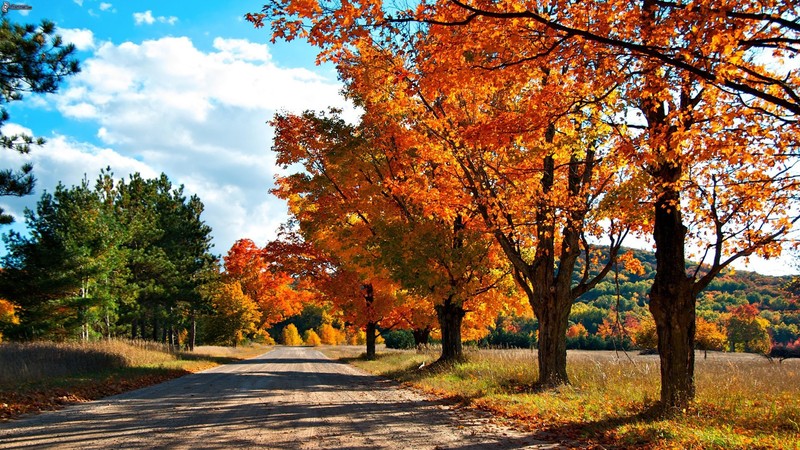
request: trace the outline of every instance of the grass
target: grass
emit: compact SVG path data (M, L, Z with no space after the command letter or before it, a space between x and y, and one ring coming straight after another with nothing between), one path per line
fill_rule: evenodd
M207 346L197 347L194 352L173 352L166 345L145 341L111 340L85 343L5 343L0 346L0 421L8 420L27 413L56 409L67 404L91 400L158 383L187 374L207 369L218 365L252 357L267 351L267 346L251 346L234 348Z
M710 353L707 360L698 352L696 364L697 399L693 406L676 417L665 418L652 412L659 395L659 357L609 352L569 351L568 372L572 384L550 391L538 391L533 388L536 377L536 353L529 350L469 350L466 362L443 366L433 363L439 355L435 350L422 353L411 351L384 351L373 361L368 361L345 349L332 349L326 351L370 372L390 377L441 397L450 397L476 408L490 411L536 433L544 440L572 439L604 447L687 448L764 448L787 449L800 448L800 361L772 362L758 355Z

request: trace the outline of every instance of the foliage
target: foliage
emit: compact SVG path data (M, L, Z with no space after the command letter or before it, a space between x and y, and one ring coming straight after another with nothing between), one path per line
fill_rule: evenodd
M328 323L323 323L318 330L318 334L320 338L322 344L327 345L339 345L345 341L345 333L341 330Z
M296 326L294 324L290 324L283 328L282 332L281 343L287 346L298 346L303 345L303 341L298 331Z
M10 336L20 339L87 339L128 334L132 337L146 337L145 325L152 325L148 337L177 345L181 330L189 329L198 311L208 307L201 294L202 287L216 276L216 258L210 254L210 228L200 219L204 207L196 195L187 199L183 194L183 187L174 188L165 175L147 181L136 173L126 180L115 181L111 172L102 171L93 189L87 180L70 188L59 184L53 193L44 192L34 211L26 210L26 223L30 236L11 231L3 237L9 252L3 258L4 269L0 275L0 289L5 297L20 305L20 325L8 330Z
M407 330L394 330L382 333L385 342L386 348L397 349L410 349L415 347L414 337L411 331Z
M55 23L44 20L39 26L15 24L4 18L0 24L0 103L0 149L10 149L26 155L29 151L32 144L40 145L44 144L44 139L25 135L3 135L2 125L9 119L9 114L3 106L9 102L21 100L23 92L42 93L54 93L65 78L80 72L78 61L74 57L75 48L73 44L64 45L61 37L56 34ZM0 195L24 196L32 193L35 182L32 172L33 166L27 163L18 170L6 169L0 171ZM10 224L14 219L0 208L0 224Z
M16 313L17 309L17 306L10 302L1 298L0 299L0 343L2 343L3 337L2 330L5 326L10 325L15 325L19 324L19 319Z
M311 346L318 346L322 344L320 336L312 329L310 329L305 331L303 335L303 339L304 345Z
M257 324L260 320L261 313L256 303L244 293L239 283L234 281L222 283L214 289L211 299L211 303L214 313L204 318L203 327L205 338L209 343L235 346L244 342L246 338L251 338L255 336L258 330Z
M769 324L767 320L758 316L758 309L753 305L744 305L739 307L735 308L725 315L728 342L731 351L738 351L751 352L765 354L769 353L771 345L770 336L768 330Z

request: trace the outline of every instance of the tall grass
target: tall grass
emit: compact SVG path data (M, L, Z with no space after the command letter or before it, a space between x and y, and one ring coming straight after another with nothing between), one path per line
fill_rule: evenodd
M669 418L651 414L650 409L659 398L660 373L658 356L592 351L568 351L568 374L572 384L553 390L540 391L536 389L536 352L529 350L489 350L469 349L466 362L448 365L431 365L439 355L435 352L394 351L381 353L376 361L352 360L354 364L372 372L388 376L440 395L457 397L470 404L514 419L524 426L540 432L552 432L554 437L569 436L607 446L673 448L799 448L800 433L800 360L773 362L757 355L710 353L707 359L698 352L696 363L697 402L677 417Z
M30 381L87 374L127 367L157 364L175 360L176 356L167 346L153 342L137 341L110 340L93 342L77 343L34 342L30 343L5 343L0 346L0 383L13 383L21 380Z

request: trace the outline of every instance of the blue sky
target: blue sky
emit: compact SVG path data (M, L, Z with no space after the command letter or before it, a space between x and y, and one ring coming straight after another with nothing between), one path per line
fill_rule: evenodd
M0 167L19 167L24 160L32 162L38 181L36 194L21 199L0 197L0 205L19 219L14 228L21 231L24 207L33 207L44 190L52 191L59 180L68 185L78 184L85 176L93 180L108 165L119 179L137 171L148 177L165 172L175 184L184 184L188 194L197 194L207 207L203 217L213 229L215 253L224 254L237 238L250 238L260 245L275 237L278 226L287 219L285 203L267 194L278 171L270 150L272 131L266 123L278 111L300 112L307 109L344 108L347 117L355 118L358 114L343 100L333 66L315 66L315 50L301 42L270 44L268 30L256 30L243 19L244 13L260 11L262 2L217 1L30 0L10 2L32 6L30 11L10 11L6 16L14 22L37 23L44 17L56 23L63 38L77 46L83 72L65 82L57 94L27 97L6 107L11 116L3 132L28 131L49 141L26 157L6 152L0 153ZM794 273L788 258L766 262L756 258L737 267L773 274ZM651 243L631 240L630 245L652 249Z
M287 219L285 204L267 194L277 170L269 150L273 132L266 123L276 112L341 107L356 115L338 93L341 87L331 66L316 67L314 50L301 42L270 44L268 31L255 29L243 19L244 13L260 10L259 2L31 0L12 2L32 6L30 12L11 11L6 15L13 22L36 23L45 18L55 22L64 40L76 44L83 72L69 79L55 95L27 95L24 100L6 106L11 116L3 132L29 131L49 141L26 157L6 152L0 155L0 167L18 167L25 160L33 162L38 192L22 199L0 197L0 204L19 219L14 228L22 231L23 208L33 206L44 190L52 191L59 180L68 186L79 182L85 176L94 181L102 167L110 166L118 178L137 171L148 177L165 172L175 184L184 184L188 193L198 195L207 207L203 218L213 229L215 252L223 255L236 239L247 237L262 245L274 237L278 226Z

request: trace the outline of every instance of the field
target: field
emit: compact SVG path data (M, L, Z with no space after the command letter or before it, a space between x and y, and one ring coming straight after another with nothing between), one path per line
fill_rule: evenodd
M0 422L24 414L53 409L67 404L92 400L146 386L229 362L252 357L269 350L265 346L240 347L236 348L205 346L197 347L194 352L174 352L164 345L143 341L112 340L87 343L5 343L0 346Z
M658 357L600 351L568 351L568 368L571 384L556 391L535 392L532 388L536 375L535 365L536 353L529 350L468 350L468 362L443 367L432 364L438 356L437 351L383 351L375 361L362 360L353 349L332 348L325 350L330 356L341 358L367 371L390 377L440 397L447 397L469 406L490 411L550 441L572 440L604 448L614 447L657 448L757 448L793 449L800 446L800 360L772 361L758 355L709 352L708 358L698 351L696 366L697 401L693 407L674 418L665 418L652 412L654 403L658 399L659 373Z

